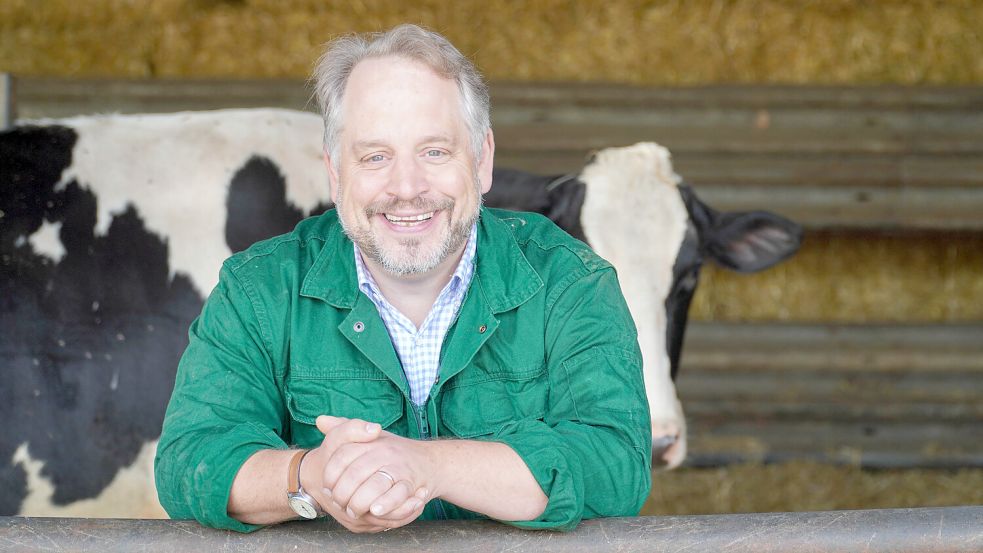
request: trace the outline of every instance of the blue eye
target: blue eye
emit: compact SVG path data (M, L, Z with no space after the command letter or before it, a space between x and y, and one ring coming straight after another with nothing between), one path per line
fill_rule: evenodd
M443 156L443 152L439 150L431 150L427 151L427 156L432 157L438 157Z
M384 160L384 157L380 154L375 154L377 155L370 156L368 159L369 162L380 162Z

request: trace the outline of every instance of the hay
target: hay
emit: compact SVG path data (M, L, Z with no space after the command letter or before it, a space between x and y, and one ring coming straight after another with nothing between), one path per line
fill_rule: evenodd
M705 269L690 312L691 318L704 321L762 321L766 320L844 322L966 322L983 320L983 237L977 234L925 234L887 235L855 233L812 233L807 235L800 252L789 261L759 274L741 275L710 266Z
M669 472L653 471L653 489L642 510L642 515L675 515L721 513L802 511L856 509L924 507L983 504L983 469L938 470L922 469L887 470L871 471L849 466L837 466L811 462L799 461L772 465L747 464L715 468L685 468Z
M564 0L519 3L509 0L466 0L452 3L423 0L411 3L394 0L153 0L45 0L0 0L0 70L30 75L145 77L306 77L321 43L341 33L378 30L403 22L422 23L446 34L493 79L620 82L650 85L682 85L717 83L983 83L983 1L884 1L880 2L760 0L698 2L629 0L603 2Z

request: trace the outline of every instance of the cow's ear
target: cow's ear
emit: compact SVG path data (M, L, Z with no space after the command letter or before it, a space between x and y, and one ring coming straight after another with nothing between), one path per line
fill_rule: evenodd
M749 273L766 269L788 258L798 251L802 238L802 227L785 218L770 212L760 211L748 212L716 213L709 233L703 237L704 254L722 266L738 272Z

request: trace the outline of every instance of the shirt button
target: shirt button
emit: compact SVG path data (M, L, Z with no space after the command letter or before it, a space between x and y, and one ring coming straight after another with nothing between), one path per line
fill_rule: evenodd
M487 329L487 327L486 325L482 325L478 328L478 332L480 333L484 333Z
M359 321L355 323L354 322L353 329L354 331L359 333L363 331L365 327L364 323L360 321Z

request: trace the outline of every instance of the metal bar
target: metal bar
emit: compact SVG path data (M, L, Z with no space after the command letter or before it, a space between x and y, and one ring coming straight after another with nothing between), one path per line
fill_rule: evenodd
M208 529L190 521L150 520L26 518L0 517L0 552L53 550L62 551L257 551L268 552L397 551L401 552L462 551L478 552L512 550L552 552L631 552L686 551L690 553L727 551L732 553L801 551L817 553L850 552L979 552L983 547L983 506L815 512L616 518L585 521L573 532L526 531L489 521L442 521L418 522L390 532L375 534L354 534L328 521L287 523L247 534Z
M16 111L13 84L13 76L8 73L0 73L0 131L4 130L12 126L16 116Z

